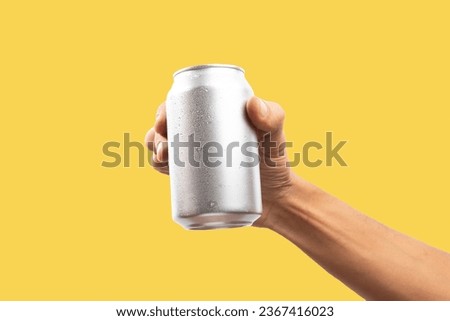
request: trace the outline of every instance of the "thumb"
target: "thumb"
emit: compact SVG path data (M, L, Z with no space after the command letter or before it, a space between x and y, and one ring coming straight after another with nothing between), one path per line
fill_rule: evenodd
M285 116L285 113L281 106L277 103L263 100L255 96L253 96L248 100L246 105L247 113L250 119L253 124L258 130L259 134L263 134L261 136L267 133L270 133L272 138L276 141L281 142L283 139L283 124Z

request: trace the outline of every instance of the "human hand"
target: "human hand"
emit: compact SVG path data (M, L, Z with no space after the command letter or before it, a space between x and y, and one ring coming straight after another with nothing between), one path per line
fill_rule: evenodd
M266 101L254 96L248 100L246 107L247 113L250 120L255 127L260 145L259 151L260 161L260 171L263 206L263 211L262 216L252 225L256 226L265 227L265 223L271 212L275 209L279 208L278 204L286 197L294 176L287 165L288 159L285 153L285 137L283 131L283 124L285 116L284 110L277 103ZM158 108L154 125L146 134L145 141L149 149L153 151L152 166L158 171L164 174L169 174L166 113L166 107L164 102ZM273 147L268 146L269 141Z

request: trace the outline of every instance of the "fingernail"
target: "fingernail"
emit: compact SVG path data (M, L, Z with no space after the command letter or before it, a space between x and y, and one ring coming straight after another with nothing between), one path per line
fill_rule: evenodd
M162 155L162 142L160 142L157 144L156 151L156 157L158 161L161 161Z
M268 113L269 109L268 111L268 107L267 105L262 99L258 98L259 102L259 112L261 117L265 117Z

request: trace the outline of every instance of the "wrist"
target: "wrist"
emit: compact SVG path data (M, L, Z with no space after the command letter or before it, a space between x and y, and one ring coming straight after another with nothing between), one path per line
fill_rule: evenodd
M301 178L291 171L289 182L286 184L284 189L276 198L265 204L265 214L263 219L258 222L257 226L268 228L279 233L286 228L288 228L294 221L306 216L311 209L309 205L311 200L317 197L316 195L321 192L323 193L319 188Z

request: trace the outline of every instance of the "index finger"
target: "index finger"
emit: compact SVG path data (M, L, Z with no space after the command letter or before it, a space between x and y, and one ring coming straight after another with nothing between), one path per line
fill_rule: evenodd
M156 132L165 137L166 137L167 131L166 112L166 105L164 101L158 108L156 115L156 119L154 127Z

